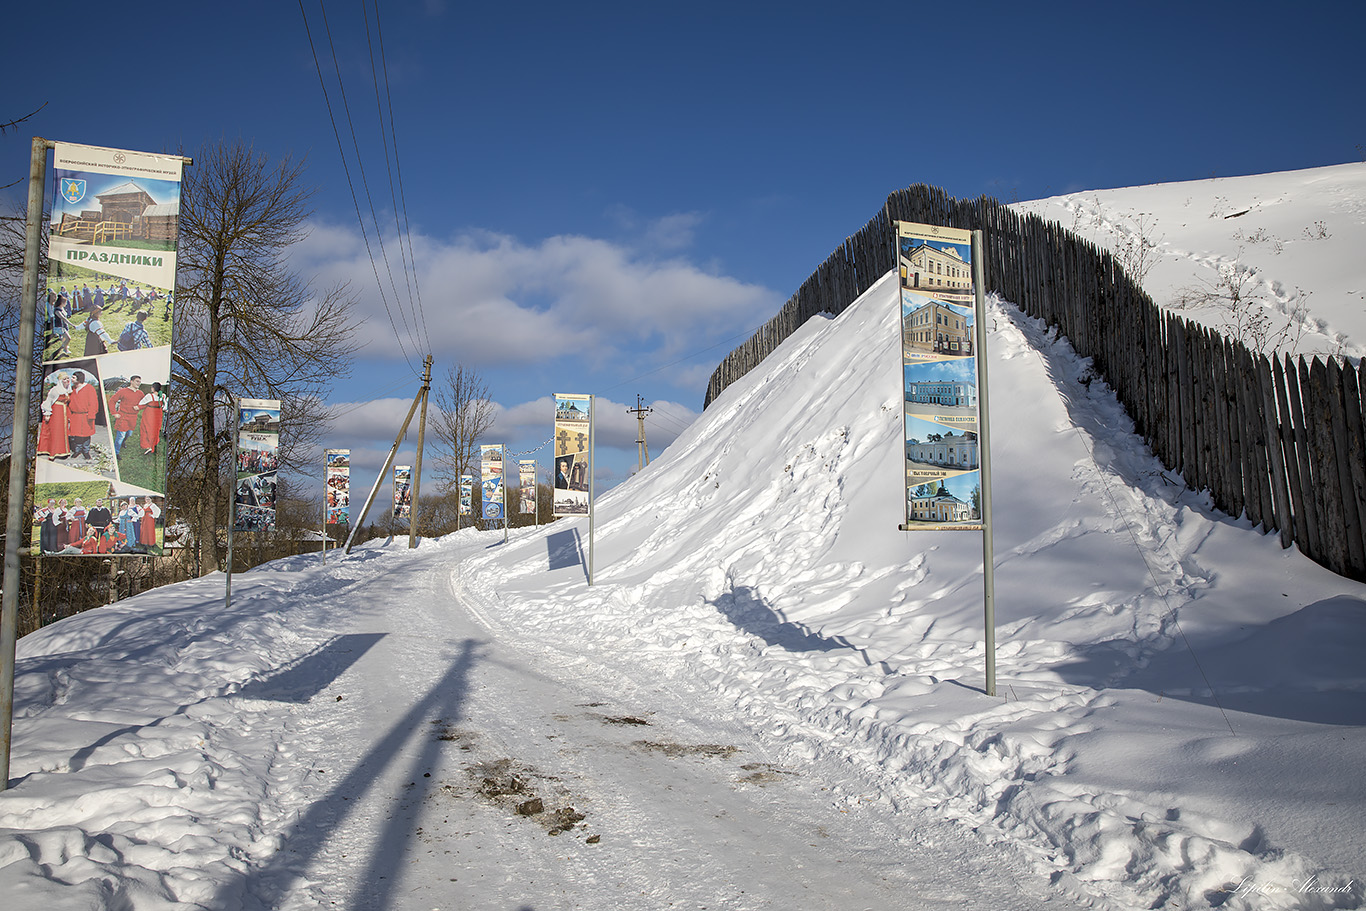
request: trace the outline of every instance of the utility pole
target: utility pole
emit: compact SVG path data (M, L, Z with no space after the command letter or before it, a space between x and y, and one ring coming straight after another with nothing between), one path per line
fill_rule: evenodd
M636 409L628 408L626 413L633 413L637 415L639 429L637 442L638 446L638 471L649 465L648 445L646 441L645 420L645 415L651 413L652 409L644 406L642 397L638 394Z
M420 515L420 489L428 398L431 376L432 356L428 355L424 362L423 384L420 390L421 402L416 459L412 490L412 502L409 519L410 528L409 549L416 548L418 533L418 523Z
M428 357L424 373L424 385L416 394L389 453L356 522L352 527L347 539L344 554L349 555L354 545L354 539L358 531L362 527L379 489L387 475L414 415L425 398L429 387L430 369L430 357Z

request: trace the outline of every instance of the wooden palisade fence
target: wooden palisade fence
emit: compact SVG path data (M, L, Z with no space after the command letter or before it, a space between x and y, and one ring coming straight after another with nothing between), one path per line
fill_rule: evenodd
M824 261L771 320L720 362L709 382L704 408L810 318L821 313L837 315L896 265L891 222L901 220L983 231L986 287L1059 330L1109 384L1158 458L1196 490L1208 489L1217 508L1279 533L1283 548L1295 543L1309 557L1342 575L1366 581L1366 366L1340 358L1268 356L1159 308L1108 252L1035 215L1021 213L987 197L963 202L923 183L891 194L883 210Z

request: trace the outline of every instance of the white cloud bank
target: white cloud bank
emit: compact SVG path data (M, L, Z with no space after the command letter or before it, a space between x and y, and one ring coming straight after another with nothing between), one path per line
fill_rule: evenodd
M421 235L413 237L421 311L410 304L419 294L409 289L397 240L386 237L387 267L373 238L368 251L356 228L319 223L293 253L292 265L322 286L348 281L367 323L362 333L367 358L394 358L420 351L485 369L565 356L586 357L595 362L614 357L670 358L700 348L768 318L781 303L776 292L705 269L676 253L662 258L654 251L687 245L698 219L692 213L661 218L640 227L638 246L575 235L554 235L530 244L504 234L470 231L447 240Z

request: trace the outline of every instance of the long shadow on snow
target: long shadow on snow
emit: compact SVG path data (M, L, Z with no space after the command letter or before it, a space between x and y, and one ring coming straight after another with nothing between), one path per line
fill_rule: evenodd
M411 782L394 810L373 843L372 853L349 904L354 910L388 908L401 871L407 867L412 853L410 843L417 835L412 813L439 783L437 777L424 777L424 773L436 767L444 743L432 735L430 722L439 718L452 725L463 719L463 706L469 692L469 678L480 642L466 638L446 673L385 733L330 792L313 803L283 834L282 846L267 862L245 873L246 883L232 883L210 907L232 907L243 892L257 898L265 908L275 908L307 871L309 865L327 845L329 838L362 802L362 798L384 778L383 771L398 759L405 745L417 736L423 742L403 778ZM365 732L358 732L359 743L369 738Z
M564 531L549 534L546 538L547 553L550 570L562 569L578 565L584 568L585 576L587 576L587 563L583 555L582 540L578 528L571 528Z
M223 590L204 580L190 580L145 593L162 599L173 594L182 597L182 604L173 608L158 607L146 614L134 611L105 628L103 622L108 615L99 609L78 615L82 622L101 626L89 641L72 650L16 659L15 677L31 674L50 675L97 657L101 659L134 662L153 660L160 654L185 648L198 641L230 641L240 636L235 629L260 617L246 606L261 595L241 590L234 596L231 610L223 610ZM359 583L354 579L325 579L308 587L307 597L319 600ZM166 621L174 621L178 628L168 631ZM249 582L266 580L245 574ZM280 590L271 588L268 596L276 597ZM207 590L202 595L193 589ZM120 610L121 603L110 607Z
M826 637L810 631L803 625L785 620L779 612L767 605L754 589L748 586L739 586L723 593L710 603L729 621L738 628L761 639L768 645L778 647L790 652L828 652L847 650L857 654L868 667L874 665L866 651L853 645L842 636ZM891 669L881 660L878 664L885 673L891 675Z
M356 634L336 637L317 649L267 676L249 683L235 694L249 698L296 703L305 703L339 676L385 634ZM179 707L174 711L147 723L130 725L111 731L73 754L68 769L73 772L80 771L99 748L121 737L157 727L168 719L183 715L192 707L232 694L224 692L216 692L196 701Z
M1133 643L1097 643L1081 650L1081 659L1054 668L1065 681L1088 686L1147 690L1159 696L1245 713L1320 724L1366 725L1366 673L1360 659L1366 651L1366 601L1342 594L1310 604L1295 613L1263 625L1185 639L1179 636L1169 648L1147 658L1146 664L1131 654Z
M297 658L266 676L249 682L234 694L241 697L302 704L326 688L386 635L385 633L359 633L336 636L311 652Z

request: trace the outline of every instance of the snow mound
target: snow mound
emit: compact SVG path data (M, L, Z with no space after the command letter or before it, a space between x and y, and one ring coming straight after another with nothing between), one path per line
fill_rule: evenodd
M1362 901L1359 873L1366 832L1348 809L1366 799L1362 776L1342 774L1366 756L1361 700L1366 679L1352 655L1366 633L1366 591L1210 508L1156 462L1109 391L1065 343L1003 301L989 308L997 601L998 699L984 695L980 536L972 533L901 533L900 413L895 287L885 278L837 319L811 319L761 365L732 386L651 467L601 499L593 543L595 585L586 587L587 521L564 521L467 558L454 574L458 590L484 604L488 621L571 651L618 653L642 675L697 689L781 742L792 762L827 760L846 770L848 802L873 800L950 815L1005 851L1020 851L1067 892L1128 907L1354 907Z

